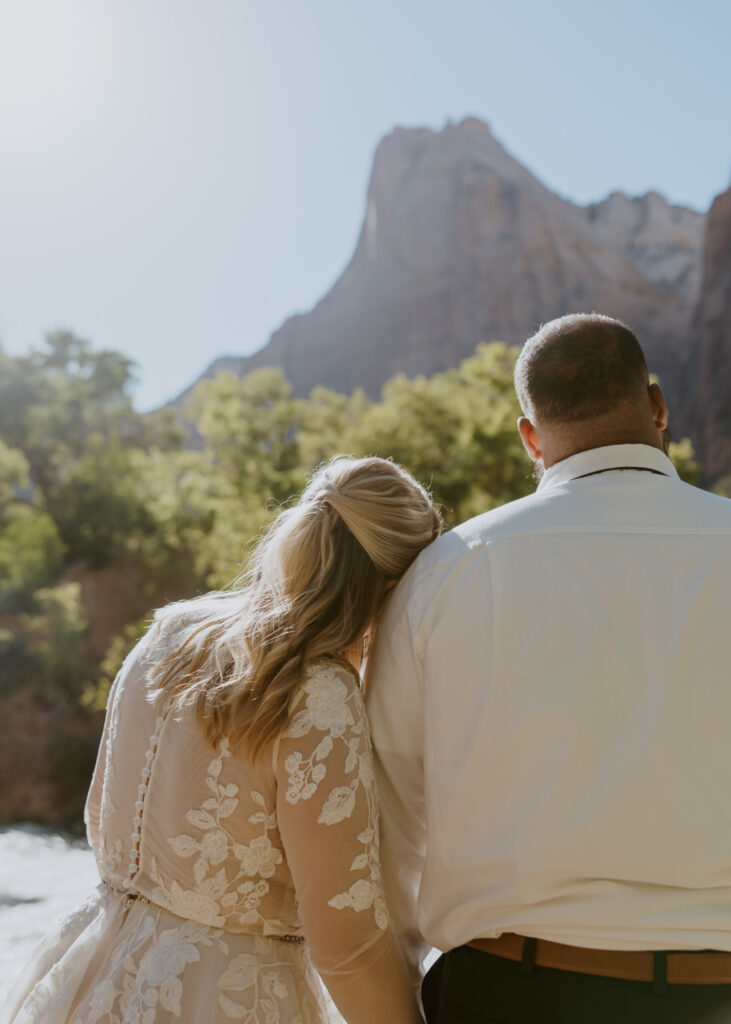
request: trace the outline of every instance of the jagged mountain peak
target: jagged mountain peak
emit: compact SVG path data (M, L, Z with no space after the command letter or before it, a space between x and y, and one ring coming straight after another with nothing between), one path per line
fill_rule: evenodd
M439 132L433 129L396 127L383 138L376 149L368 192L369 199L388 201L405 181L418 176L425 177L438 175L447 179L450 175L462 172L487 172L525 187L534 186L545 189L535 176L513 157L491 131L487 123L475 117L470 117L456 123L449 120Z
M321 384L347 393L359 385L374 396L394 373L431 373L454 366L481 342L496 339L518 345L542 323L566 312L596 310L622 318L639 333L653 370L659 374L671 398L682 389L682 364L700 288L703 214L669 201L655 190L636 197L616 190L601 201L582 206L554 193L512 156L483 120L471 117L440 129L396 127L380 141L374 156L362 229L353 256L337 281L310 312L287 319L262 350L247 358L226 357L225 367L242 374L264 365L280 365L300 395ZM224 364L217 360L204 375L213 376Z

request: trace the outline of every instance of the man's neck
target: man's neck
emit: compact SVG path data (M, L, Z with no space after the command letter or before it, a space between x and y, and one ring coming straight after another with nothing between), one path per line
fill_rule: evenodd
M661 451L665 450L662 438L657 431L645 432L641 435L633 432L625 436L615 434L592 437L590 433L578 438L560 437L552 438L543 448L543 464L546 469L557 463L574 455L594 449L616 445L631 444L644 445L656 448Z

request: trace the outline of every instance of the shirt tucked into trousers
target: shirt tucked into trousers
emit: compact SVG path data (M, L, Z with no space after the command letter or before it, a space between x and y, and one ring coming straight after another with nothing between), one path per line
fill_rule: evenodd
M657 997L648 983L605 980L589 1014L584 991L597 979L539 967L527 978L515 963L459 946L510 932L564 944L610 950L731 950L731 501L684 484L663 452L645 445L615 445L582 452L548 468L535 494L479 516L442 537L419 557L391 596L370 659L366 691L381 798L382 861L389 903L417 985L429 947L452 952L445 962L450 976L474 961L485 979L483 1017L467 1004L454 1020L601 1021L600 1006L613 1004L609 992L624 992L616 1005L631 1007L637 990L638 1020L731 1020L728 1016L658 1016L672 999L727 1000L717 986L668 986L668 997ZM568 988L579 1015L521 1017L521 1005L549 1006ZM512 976L523 979L520 996L504 995L513 1009L499 1009L502 985Z

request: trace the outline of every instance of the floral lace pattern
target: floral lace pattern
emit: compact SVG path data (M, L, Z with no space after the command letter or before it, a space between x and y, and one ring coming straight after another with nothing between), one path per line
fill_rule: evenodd
M216 945L221 953L228 954L228 946L218 933L189 921L181 922L179 926L158 931L159 913L146 913L139 927L112 954L108 976L93 989L89 1001L89 1009L84 1019L76 1018L72 1024L96 1024L101 1021L117 1024L122 1021L138 1024L154 1024L158 1007L180 1018L183 992L182 975L187 965L201 960L201 947Z
M205 1012L205 1020L253 1022L265 1021L269 1024L321 1024L328 1019L323 997L303 949L258 936L227 936L223 931L176 918L154 905L100 888L58 934L55 965L32 987L15 1019L15 1024L56 1024L59 1019L74 1024L155 1024L160 1020L202 1019L185 1008L185 975L191 967L213 975L206 983L212 1005ZM74 944L95 950L97 934L84 935L85 929L111 913L114 921L114 907L130 924L107 952L103 977L89 988L75 1012L68 1016L68 1007L74 995L73 986L86 969L87 960L81 960ZM232 952L231 942L246 943L248 952Z
M39 1024L63 1008L70 995L70 984L73 977L73 967L63 958L58 958L43 979L33 986L24 1001L17 1018L17 1024ZM104 902L108 895L101 885L93 894L86 899L74 910L61 919L58 924L58 944L74 944L98 913L100 897Z
M365 876L355 879L347 890L335 894L327 904L336 909L351 908L358 912L372 909L377 927L383 931L388 927L389 921L381 879L378 844L378 808L367 721L360 693L343 682L335 665L323 662L311 667L303 687L305 707L296 712L284 736L293 739L309 736L313 731L325 734L307 757L296 750L286 756L284 766L288 775L287 802L294 804L314 798L328 774L327 760L339 746L344 757L343 776L329 792L317 818L318 825L333 826L351 817L360 794L367 805L367 827L356 836L363 849L350 864L350 872L365 872Z
M268 810L263 795L255 790L248 794L255 808L248 818L249 825L260 827L262 834L253 836L248 844L238 843L227 827L227 822L240 806L239 787L236 783L221 781L225 760L231 757L229 742L224 738L207 770L206 785L212 794L196 809L189 810L184 818L200 836L181 833L167 839L176 854L182 858L194 858L192 874L196 889L185 889L175 880L168 886L153 859L152 877L158 884L152 895L155 900L179 916L198 920L217 927L260 928L263 934L284 934L289 928L283 922L264 918L259 907L269 891L269 880L283 860L282 852L273 845L268 833L277 828L276 814Z
M311 1007L315 995L304 980L296 986L295 998L302 1011L294 1017L282 1016L283 1009L292 994L291 963L286 950L275 948L275 943L255 938L253 953L235 956L218 980L219 1004L228 1018L251 1024L264 1021L274 1024L283 1021L293 1024L304 1024L312 1020Z
M142 664L131 655L124 667L108 713L105 746L94 776L89 833L105 884L59 929L37 973L17 999L13 1024L164 1024L190 1020L277 1024L326 1024L329 1016L311 962L332 975L345 962L351 987L359 954L382 937L388 923L378 863L378 813L367 722L357 680L326 660L309 667L295 701L292 718L280 741L284 753L273 762L252 765L224 740L212 751L196 728L154 707L146 700ZM282 942L281 937L302 936L305 921L307 942Z

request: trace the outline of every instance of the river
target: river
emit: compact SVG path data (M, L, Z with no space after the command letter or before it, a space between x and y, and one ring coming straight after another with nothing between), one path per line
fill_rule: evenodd
M0 1007L16 978L32 955L34 949L53 921L78 903L99 881L92 853L83 841L69 839L33 826L0 828ZM343 1020L330 1004L331 1024L337 1024Z
M91 850L82 841L71 841L61 836L33 826L0 828L0 1006L12 984L53 920L67 911L99 882Z

